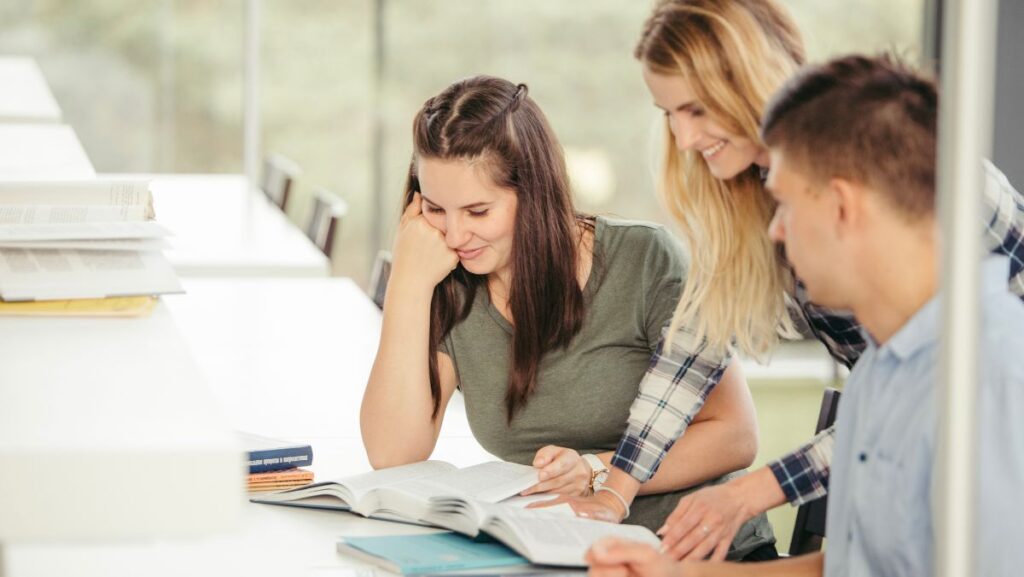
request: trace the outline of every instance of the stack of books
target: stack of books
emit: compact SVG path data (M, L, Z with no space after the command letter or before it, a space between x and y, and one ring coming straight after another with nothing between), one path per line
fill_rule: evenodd
M0 181L0 300L9 302L86 300L84 307L64 306L64 313L82 307L93 315L104 306L97 300L118 297L117 310L122 313L139 302L125 302L122 297L143 297L150 300L154 295L184 292L172 267L162 255L170 232L156 223L148 181L94 179L77 181ZM61 311L63 307L50 305L48 311ZM16 311L26 311L24 305Z
M303 468L312 465L312 448L309 444L293 443L247 433L238 433L248 452L248 470L247 487L249 492L275 491L305 486L313 482L314 478L313 472Z
M289 468L284 470L259 473L249 473L247 487L249 492L275 491L304 486L314 481L314 472L301 468Z

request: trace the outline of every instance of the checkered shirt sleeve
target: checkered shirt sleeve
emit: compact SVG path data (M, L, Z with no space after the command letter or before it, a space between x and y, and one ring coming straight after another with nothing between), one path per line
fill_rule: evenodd
M641 482L646 482L655 474L664 457L703 406L708 396L721 377L730 360L727 353L716 354L707 347L706 341L698 341L692 331L684 327L675 334L669 351L664 351L667 329L663 329L661 341L640 384L638 395L631 407L627 428L611 461L612 465L628 473Z

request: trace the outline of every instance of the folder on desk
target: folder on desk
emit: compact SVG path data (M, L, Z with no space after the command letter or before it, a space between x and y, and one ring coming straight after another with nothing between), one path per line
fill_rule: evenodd
M157 299L153 297L125 297L121 298L89 299L64 300L31 302L0 302L0 315L9 316L71 316L94 317L137 317L149 315L156 305Z
M529 564L528 560L498 542L489 539L475 540L455 533L441 533L424 535L403 535L372 537L352 537L340 539L337 546L338 551L393 572L405 575L432 573Z

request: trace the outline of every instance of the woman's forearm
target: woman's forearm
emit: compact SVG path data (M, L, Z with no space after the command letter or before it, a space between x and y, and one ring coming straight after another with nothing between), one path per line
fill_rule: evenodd
M639 494L657 494L692 487L750 466L757 454L757 439L756 430L748 430L726 421L710 420L692 424L685 435L670 450L658 471L651 479L640 487Z
M431 419L433 403L430 391L428 367L430 307L432 292L392 283L385 298L384 316L379 347L363 398L360 416L362 437L371 465L378 468L398 465L428 459L434 447L439 423Z
M753 462L757 449L756 431L746 431L730 423L711 420L694 423L687 429L687 433L669 451L656 474L648 481L642 484L620 469L612 468L606 484L622 494L628 501L636 496L663 493L695 486L749 466ZM604 463L610 463L613 451L598 455Z
M750 392L738 362L733 359L695 419L666 454L656 474L643 485L622 469L612 468L606 484L630 500L638 494L661 493L691 487L750 466L756 456L758 444L756 414ZM600 455L606 463L610 462L612 452Z

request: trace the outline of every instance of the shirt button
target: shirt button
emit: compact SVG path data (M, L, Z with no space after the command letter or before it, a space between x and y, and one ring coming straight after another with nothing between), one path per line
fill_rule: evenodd
M862 462L866 462L868 457L867 458L867 454L865 452L861 452L859 455L859 460Z

